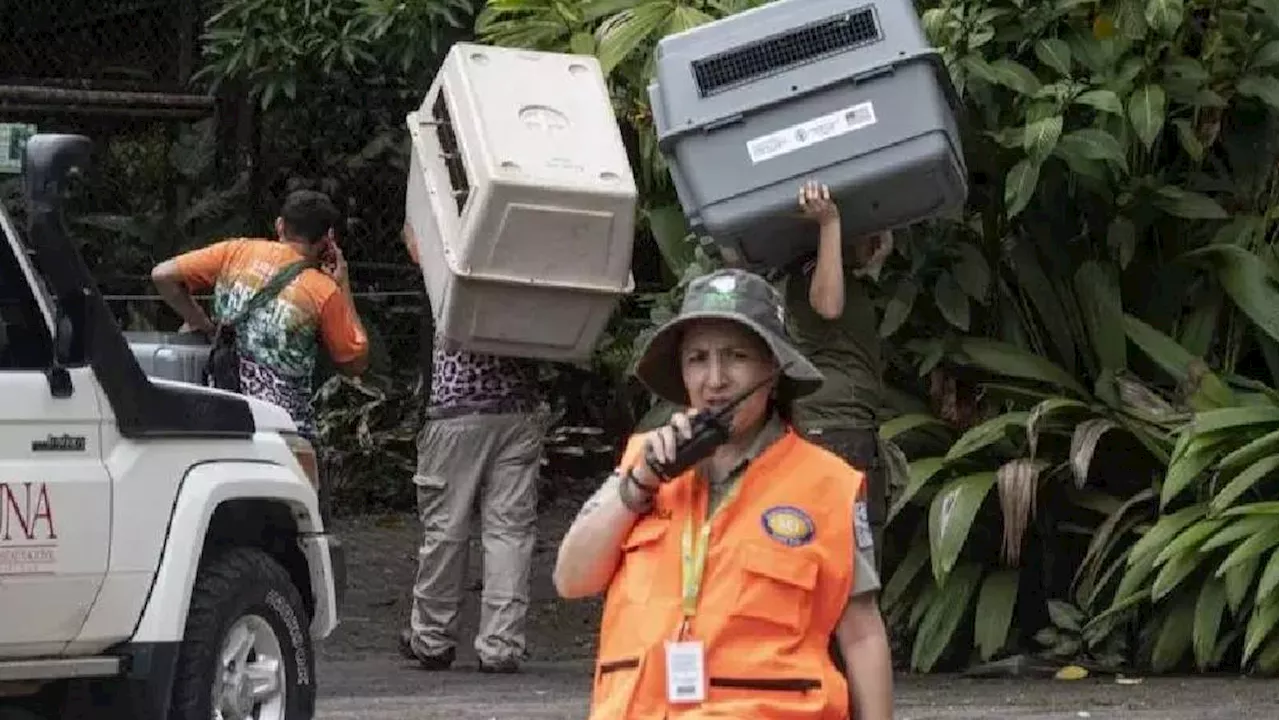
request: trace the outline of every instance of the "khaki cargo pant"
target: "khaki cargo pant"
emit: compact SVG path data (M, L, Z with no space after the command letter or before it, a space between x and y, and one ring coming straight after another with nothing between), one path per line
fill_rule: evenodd
M511 658L520 661L525 653L525 623L529 600L530 572L536 537L537 479L543 446L545 417L538 413L480 414L426 421L418 439L418 469L414 479L423 532L411 612L412 647L418 654L437 655L456 646L459 611L467 565L473 507L479 499L483 556L483 585L479 628L474 647L482 663L496 663Z

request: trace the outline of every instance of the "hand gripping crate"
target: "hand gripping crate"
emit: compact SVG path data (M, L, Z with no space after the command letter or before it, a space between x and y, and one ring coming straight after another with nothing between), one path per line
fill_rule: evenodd
M649 86L655 129L683 209L694 230L737 252L748 266L779 267L816 246L817 232L798 213L798 185L811 178L828 184L839 203L845 240L960 210L967 194L966 169L954 114L958 101L939 55L929 47L913 5L906 0L781 0L661 39L656 52L656 81Z
M599 64L591 57L458 43L453 45L419 109L406 117L413 145L406 197L406 217L413 231L438 330L470 351L568 362L588 358L620 298L634 288L631 272L636 187Z

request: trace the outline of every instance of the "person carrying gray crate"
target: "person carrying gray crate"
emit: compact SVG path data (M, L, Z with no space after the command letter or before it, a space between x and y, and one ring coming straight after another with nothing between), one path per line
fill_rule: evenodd
M818 251L768 275L785 296L788 330L801 352L819 368L826 379L820 390L796 403L796 423L810 439L827 448L867 475L866 496L859 506L860 518L871 531L863 543L873 556L878 573L888 498L887 474L878 434L878 411L882 397L882 351L876 313L863 284L863 276L876 273L892 248L892 233L884 232L865 237L852 244L852 257L845 257L839 210L827 186L810 180L798 188L799 211L819 227Z
M436 335L431 347L431 373L425 421L417 439L418 460L414 477L419 515L423 528L413 592L410 627L400 632L400 654L430 671L448 670L456 659L459 611L467 565L473 507L479 500L482 529L483 567L480 626L474 641L480 672L516 673L526 651L525 623L529 602L531 567L536 536L537 484L547 418L537 385L537 366L530 360L467 352L448 339ZM406 223L403 236L413 262L419 262L412 227Z

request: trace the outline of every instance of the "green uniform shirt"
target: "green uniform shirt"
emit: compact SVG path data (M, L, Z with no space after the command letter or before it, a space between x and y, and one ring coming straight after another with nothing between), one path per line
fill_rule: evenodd
M809 290L814 264L811 260L801 271L782 277L780 289L786 299L787 328L796 346L825 375L825 382L819 391L799 400L795 406L796 423L803 428L843 428L874 429L877 425L877 410L881 406L882 386L882 355L876 314L862 281L848 268L845 272L845 297L844 310L840 318L828 320L814 312L809 300Z

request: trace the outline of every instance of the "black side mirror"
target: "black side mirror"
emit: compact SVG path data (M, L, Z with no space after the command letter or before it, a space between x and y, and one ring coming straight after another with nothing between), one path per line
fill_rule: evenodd
M85 136L68 134L37 134L28 139L23 156L22 171L30 213L59 211L69 178L88 166L92 151L92 141Z

